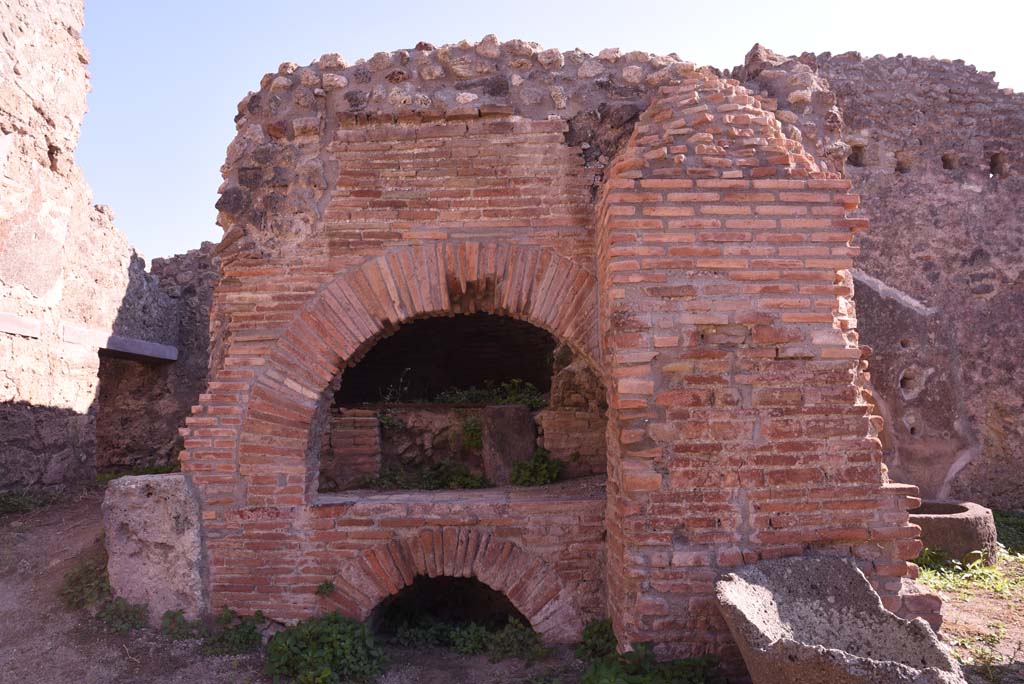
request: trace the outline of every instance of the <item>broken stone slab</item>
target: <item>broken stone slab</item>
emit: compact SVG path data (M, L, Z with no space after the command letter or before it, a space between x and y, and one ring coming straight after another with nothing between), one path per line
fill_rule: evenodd
M104 330L68 324L62 324L62 338L66 342L122 354L131 358L136 358L144 360L175 361L178 357L178 351L176 347L169 345L111 334Z
M755 684L904 684L966 684L959 667L923 619L904 620L885 609L863 573L848 561L837 558L809 558L800 557L762 561L726 575L715 584L719 607L738 646Z
M483 446L482 455L485 474L488 480L499 486L509 485L513 463L531 457L536 447L536 426L529 408L523 405L503 405L501 406L488 406L484 411L482 437Z
M108 561L109 580L114 594L132 603L148 605L150 623L158 627L165 611L181 610L187 618L194 619L204 612L206 605L201 560L200 517L198 502L188 489L184 475L180 473L122 477L109 482L102 506Z

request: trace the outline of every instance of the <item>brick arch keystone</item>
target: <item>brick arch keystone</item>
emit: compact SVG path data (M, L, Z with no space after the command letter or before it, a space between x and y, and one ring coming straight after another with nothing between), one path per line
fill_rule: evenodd
M342 565L333 581L335 589L326 599L327 604L354 619L366 620L381 601L410 585L417 576L474 578L496 591L503 593L547 643L570 643L578 640L584 623L569 589L547 563L514 543L496 538L488 531L464 527L426 527L417 533L374 546Z
M513 317L541 327L585 357L601 375L597 321L597 285L595 276L576 263L546 248L495 242L442 241L416 246L396 248L339 274L321 288L295 316L263 357L263 368L254 381L240 433L237 462L240 474L248 480L248 505L297 505L309 500L309 466L306 453L315 413L324 391L345 365L359 359L374 343L407 322L419 318L481 312Z

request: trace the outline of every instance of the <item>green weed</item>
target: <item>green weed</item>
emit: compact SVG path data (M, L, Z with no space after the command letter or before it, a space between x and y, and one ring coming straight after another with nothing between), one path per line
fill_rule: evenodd
M464 404L497 405L524 404L531 410L537 410L547 405L547 401L544 395L531 383L518 379L514 379L496 385L489 383L482 388L471 387L466 389L450 389L440 393L434 397L433 402L443 404Z
M453 627L448 634L452 649L463 655L472 655L486 652L490 645L491 634L484 626L478 623L470 623Z
M404 623L396 629L396 639L402 646L425 648L448 647L463 655L488 653L492 663L513 657L528 661L533 661L546 656L548 651L541 643L539 635L532 628L513 618L509 619L506 625L497 631L492 631L482 624L473 622L457 624L437 620L427 617L412 623Z
M1024 556L1007 553L1004 548L1000 551L998 561L995 565L986 565L982 556L968 561L953 559L941 551L925 548L914 562L920 567L920 582L938 591L958 592L967 596L973 591L981 590L1004 595L1024 588Z
M475 417L468 417L463 421L462 426L463 446L472 451L479 451L483 447L482 438L483 430L481 420Z
M160 630L169 638L173 640L180 640L199 639L207 636L207 631L201 620L192 621L185 618L183 611L179 610L172 611L168 609L162 617Z
M385 431L390 430L404 429L406 427L403 421L394 415L392 411L386 410L382 410L377 413L377 416L381 429Z
M267 650L267 669L277 683L282 678L293 678L301 684L338 684L351 681L365 682L383 672L386 660L384 654L366 625L343 617L336 612L304 621L275 635L269 642Z
M619 655L614 654L592 661L584 672L580 680L581 684L703 684L708 681L716 661L711 656L659 662L647 644L637 644L633 651Z
M993 514L997 530L997 537L1010 555L1024 555L1024 513L993 510Z
M513 485L524 486L537 486L549 484L558 480L565 466L565 462L559 459L551 458L550 452L544 448L538 447L531 458L514 462L510 480Z
M1018 642L1013 652L1008 656L999 652L997 648L1006 637L1006 626L999 622L991 622L987 626L990 631L983 634L960 635L954 634L949 637L958 659L963 665L971 667L987 681L993 684L1000 684L1004 681L1000 670L1006 666L1017 662L1024 648L1024 642Z
M365 479L361 482L360 487L381 490L409 490L478 489L492 486L485 476L473 474L466 466L446 460L414 471L394 470L382 472L379 476Z
M253 616L240 616L234 611L225 607L215 620L216 629L205 639L201 650L206 654L213 655L229 655L246 653L258 650L262 643L260 629L266 622L265 618L259 610Z
M60 500L64 496L62 491L17 489L0 492L0 515L26 512L52 504Z
M582 660L590 660L604 657L616 653L617 649L617 640L613 631L611 619L593 620L585 626L582 635L582 640L575 649L576 656Z
M62 585L57 593L67 607L74 609L82 609L108 600L111 596L111 589L107 573L107 555L105 547L101 543L82 555L75 566L65 574Z
M548 649L541 644L540 635L527 625L516 619L510 618L507 624L490 638L489 659L493 662L498 662L510 658L516 658L529 662L545 658L549 653Z
M96 613L96 617L110 629L119 634L128 634L131 630L141 628L146 626L148 622L148 606L144 604L132 604L120 597L116 597L104 603Z
M409 647L447 647L451 645L451 636L454 625L431 619L424 619L414 623L404 623L396 629L396 639L401 645Z

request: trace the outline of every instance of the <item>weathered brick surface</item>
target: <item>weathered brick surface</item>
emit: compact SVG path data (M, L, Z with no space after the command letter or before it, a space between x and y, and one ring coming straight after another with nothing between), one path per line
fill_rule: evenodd
M1024 162L1022 95L999 87L993 75L956 61L910 57L864 58L857 53L804 55L787 59L757 45L734 73L775 100L778 117L801 129L805 145L828 157L833 168L844 169L865 201L859 210L874 226L863 241L863 255L858 261L858 295L862 340L874 350L870 373L879 411L885 418L884 457L894 477L920 486L925 497L970 499L995 507L1017 508L1024 495L1022 396L1024 387L1017 359L1024 313L1021 309L1021 167ZM811 97L790 97L806 88Z
M885 484L875 422L862 392L864 366L854 327L849 270L858 251L849 241L867 222L847 216L859 204L847 181L820 166L762 101L737 83L668 58L543 52L521 43L481 44L381 55L349 69L330 55L307 67L285 64L241 104L220 203L222 278L213 298L211 382L188 420L183 467L201 497L213 603L293 619L320 609L312 590L327 578L340 588L330 601L359 617L417 574L474 573L508 595L549 639L571 639L585 616L609 612L623 641L653 640L664 655L715 651L735 657L713 602L713 581L724 569L761 558L812 553L855 556L889 604L901 607L900 588L919 546L906 512L916 488ZM378 339L411 319L480 311L518 318L549 331L592 365L607 393L607 500L555 491L318 495L315 476L331 398L344 365L357 362ZM594 156L567 142L577 139L569 119L609 99L644 110ZM557 70L565 83L545 101L528 94ZM494 74L474 100L468 81L473 74Z
M603 492L599 482L581 479L571 486L548 492L487 490L467 492L354 493L325 495L318 504L297 517L278 509L252 509L229 514L228 521L243 533L210 540L213 603L263 611L282 617L300 617L331 606L362 620L383 599L411 583L414 575L474 577L509 596L512 602L549 641L568 641L578 636L583 620L603 614ZM316 586L330 579L338 590L324 601L315 597ZM301 548L303 563L291 562ZM304 542L294 535L304 528Z
M343 408L331 415L328 421L329 431L325 444L326 448L322 449L319 476L321 489L326 485L331 489L345 489L368 477L380 475L382 456L381 431L380 422L375 412Z
M861 390L861 361L849 299L853 292L844 276L858 250L848 244L859 224L846 218L858 201L848 182L822 171L798 143L785 136L777 119L736 82L705 76L662 90L663 96L642 114L624 151L613 161L598 205L598 257L603 355L616 386L609 411L608 603L619 633L627 639L659 641L668 652L685 653L708 647L728 648L711 595L713 580L727 567L759 559L810 552L854 555L884 596L895 596L916 550L902 541L914 538L896 491L883 485L879 444Z
M607 422L602 412L587 411L555 408L548 408L537 413L535 419L539 432L538 445L550 451L552 456L566 462L565 473L567 477L604 473L606 468L605 434Z

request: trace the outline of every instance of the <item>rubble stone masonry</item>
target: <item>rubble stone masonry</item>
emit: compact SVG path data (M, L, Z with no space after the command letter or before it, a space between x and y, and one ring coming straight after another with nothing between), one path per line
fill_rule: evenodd
M886 423L882 438L887 463L894 478L920 485L924 497L969 499L991 507L1020 508L1024 497L1024 374L1018 361L1024 322L1024 214L1021 170L1024 166L1024 95L998 87L993 75L957 61L905 57L865 58L856 53L782 57L756 45L736 75L778 102L779 117L799 127L803 139L849 177L864 200L858 214L869 218L873 229L865 235L856 273L860 340L871 348L871 378L874 400Z
M928 497L965 499L1000 508L1019 509L1024 505L1024 370L1020 362L1024 324L1024 94L999 89L992 75L961 63L905 57L864 59L853 54L821 58L819 70L829 80L844 112L847 140L861 146L861 166L847 165L847 173L865 200L861 211L873 222L857 266L868 277L857 293L867 295L857 308L865 342L873 347L872 381L892 435L886 458L895 477L920 485ZM899 291L901 296L869 284L872 277ZM874 305L879 299L898 304L899 313ZM921 302L924 311L906 300Z
M156 363L107 355L101 358L99 370L97 425L96 466L102 470L137 467L174 465L183 444L178 430L205 386L209 354L209 317L213 288L220 274L213 243L204 243L200 248L171 258L154 260L150 273L162 296L169 300L178 355L174 363Z
M175 258L155 261L151 272L114 226L112 210L92 205L90 191L73 159L88 90L88 54L79 35L83 19L81 1L65 0L43 4L18 0L0 5L0 205L0 488L77 484L92 480L96 467L163 464L178 453L177 427L205 384L210 293L218 272L211 245Z

